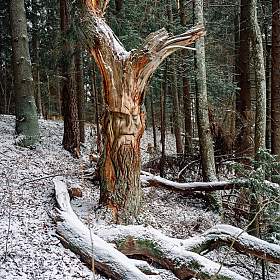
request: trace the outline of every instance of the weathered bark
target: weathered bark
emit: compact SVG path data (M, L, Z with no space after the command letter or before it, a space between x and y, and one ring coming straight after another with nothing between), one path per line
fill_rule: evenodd
M104 274L112 279L127 279L140 280L148 278L136 268L134 263L123 254L133 257L139 257L156 263L170 270L180 279L187 279L194 277L204 280L211 279L245 280L245 278L214 262L198 254L199 253L211 250L223 245L231 246L237 250L243 252L265 259L276 264L280 264L280 247L257 238L251 237L241 229L226 225L218 225L208 230L202 235L183 240L167 237L151 227L137 226L120 226L103 230L99 230L94 234L79 220L71 208L69 196L66 185L62 182L63 178L56 178L54 181L56 194L56 198L59 209L57 212L57 234L62 244L81 256L82 261L91 266L92 262L92 257L94 254L94 268L99 272ZM121 252L119 252L106 242L115 243Z
M8 3L9 9L10 23L13 59L13 70L15 86L16 102L16 133L23 136L19 140L18 144L24 146L31 146L39 139L39 131L38 120L34 96L34 90L29 49L27 31L26 15L23 0L9 0Z
M252 43L252 47L254 63L255 77L256 99L256 106L255 129L255 148L256 160L259 160L258 155L258 151L265 149L265 142L266 120L266 84L264 62L263 54L262 37L259 26L257 20L257 0L249 0L248 13L248 24ZM255 236L259 237L259 205L258 198L255 194L254 188L252 191L253 192L251 202L251 210L250 208L251 217L249 217L249 222L252 221L250 225L251 234Z
M280 32L279 29L279 0L272 0L272 38L271 57L272 57L271 64L271 150L272 154L277 155L277 159L279 162L280 156L279 158L280 152L280 111L279 107L280 101L280 96L279 65L279 42L280 44L279 37Z
M144 89L153 73L162 61L173 52L192 43L198 38L204 35L203 27L199 26L181 35L171 36L163 29L151 34L139 49L127 52L105 21L103 15L108 1L102 1L80 0L77 6L76 21L76 27L77 33L86 49L94 56L103 78L103 84L107 108L103 122L103 134L104 148L100 168L101 185L100 190L100 201L110 213L114 222L120 222L129 223L140 211L143 201L140 180L140 141L145 125L145 116L141 109L144 99Z
M84 130L85 122L85 96L83 84L83 65L81 44L78 42L76 45L75 63L76 75L77 96L78 116L79 122L80 142L84 143L85 141L85 128Z
M205 57L205 53L204 38L199 38L201 39L196 40L196 62L197 66L196 81L197 90L196 95L196 102L197 120L199 139L201 156L202 166L203 180L207 182L216 181L216 175L214 155L213 141L212 136L210 130L209 121L208 106L207 93L206 74ZM208 199L208 203L209 207L211 207L213 211L221 213L222 211L222 204L220 192L218 191L212 193L207 195ZM203 22L203 0L195 0L195 10L196 18L199 22Z
M62 88L61 96L62 100L62 112L64 120L64 125L63 146L66 150L70 152L73 156L78 157L77 151L79 151L80 135L79 129L78 114L77 100L76 89L76 85L74 73L75 69L74 58L73 54L74 50L74 46L68 42L69 38L67 38L67 31L70 27L70 16L69 5L67 0L60 0L61 31L62 31L65 42L62 47L62 51L64 58L63 62L61 66L62 74L65 79L61 82L63 83Z
M239 157L253 157L253 144L251 138L251 91L250 70L249 66L250 52L250 46L248 24L247 25L248 15L248 0L241 0L240 30L239 64L238 62L240 78L238 86L240 88L238 104L239 106L238 110L240 114L239 122L240 130L237 141L238 145L236 148L236 153L237 151Z

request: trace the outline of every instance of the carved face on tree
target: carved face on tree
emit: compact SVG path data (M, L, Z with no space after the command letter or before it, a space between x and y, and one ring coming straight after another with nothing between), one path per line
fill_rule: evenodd
M120 141L120 145L127 144L132 144L132 146L134 146L138 134L142 126L142 124L140 114L135 115L131 114L126 114L118 112L117 113L113 113L112 120L112 130L113 128L114 137Z

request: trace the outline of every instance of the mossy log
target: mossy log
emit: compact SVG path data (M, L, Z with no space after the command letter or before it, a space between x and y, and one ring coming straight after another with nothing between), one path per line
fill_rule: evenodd
M56 178L54 181L56 193L56 199L59 207L58 211L57 234L63 245L80 255L82 260L90 266L92 263L92 253L94 252L94 265L96 270L101 273L112 279L148 279L147 276L136 267L134 262L127 257L139 258L155 262L167 269L172 270L175 275L180 279L190 279L192 276L200 279L232 279L236 280L245 278L214 262L198 254L215 248L224 244L231 245L238 250L267 260L276 264L280 264L280 247L249 235L238 228L226 225L218 225L199 236L183 240L167 237L151 227L137 226L117 226L113 228L100 230L96 231L95 234L91 233L91 239L89 230L76 216L71 207L66 185L63 183L62 178ZM116 249L109 243L115 243L118 249ZM94 250L92 250L92 242Z

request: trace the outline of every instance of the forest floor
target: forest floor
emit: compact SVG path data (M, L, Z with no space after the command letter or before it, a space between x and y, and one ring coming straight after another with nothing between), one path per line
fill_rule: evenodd
M32 149L25 148L15 145L15 120L14 116L0 115L0 250L0 279L93 279L93 272L81 262L78 256L62 246L55 233L55 223L52 218L55 210L54 185L52 181L53 176L59 175L65 178L69 187L80 187L83 193L83 197L73 199L71 203L74 211L84 223L90 214L92 230L109 227L104 221L95 217L95 211L98 205L99 191L98 183L87 178L87 171L94 170L95 164L89 160L90 151L96 147L95 127L91 125L86 125L86 140L81 149L81 159L75 159L62 147L63 127L63 122L40 120L40 142ZM143 188L147 209L144 216L148 216L149 224L168 236L176 238L187 238L201 233L220 222L220 217L212 213L206 206L204 201L196 196L185 196L152 187ZM260 261L252 257L240 254L232 250L224 265L248 279L261 279ZM153 169L152 160L155 155L147 153L148 142L152 142L152 135L151 131L146 131L141 142L142 158L146 170ZM170 280L177 279L170 271L153 267L154 275L149 275L149 279L161 279ZM228 249L223 247L204 255L212 260L221 263ZM269 280L280 279L280 268L276 265L271 265L266 271ZM175 152L175 140L171 134L167 136L167 153L171 154ZM95 275L95 279L106 279L99 275ZM83 184L82 177L82 170L86 178ZM89 196L89 214L86 200Z

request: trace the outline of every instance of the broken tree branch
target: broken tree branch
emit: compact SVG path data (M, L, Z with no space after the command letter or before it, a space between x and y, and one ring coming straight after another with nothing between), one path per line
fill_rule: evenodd
M209 192L210 191L219 190L234 189L234 188L238 189L242 187L248 187L249 182L244 180L240 180L233 182L229 181L215 182L200 182L184 183L180 183L174 182L152 174L147 172L142 171L140 176L142 185L148 185L181 193L188 194L194 193L196 191L205 191Z

